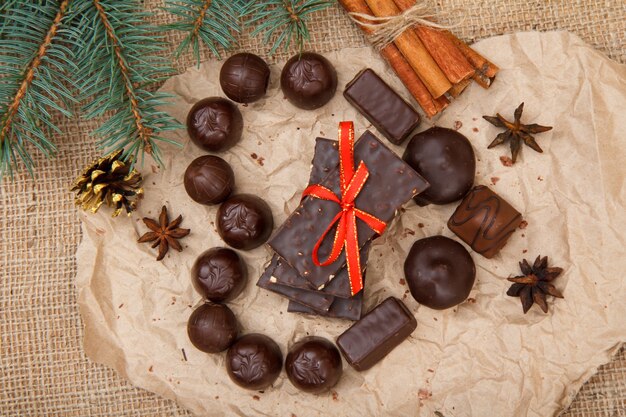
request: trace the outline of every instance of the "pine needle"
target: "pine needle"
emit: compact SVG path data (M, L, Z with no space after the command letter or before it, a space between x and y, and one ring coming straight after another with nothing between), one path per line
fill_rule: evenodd
M78 83L81 101L86 103L83 108L84 116L88 119L110 116L107 120L95 130L94 134L99 138L98 146L107 151L124 149L123 159L129 161L143 160L145 152L149 154L161 165L159 142L178 144L162 136L164 132L178 129L183 126L160 108L166 104L171 95L152 91L156 84L165 80L173 73L168 61L164 56L165 45L157 27L146 23L147 13L141 12L142 4L137 0L74 0L75 6L72 32L75 42L80 43L78 55Z
M177 21L169 24L163 25L162 28L169 31L178 31L188 33L178 46L174 53L176 58L191 47L199 67L200 61L200 49L202 44L209 49L214 56L221 58L219 51L220 47L227 50L233 47L237 42L233 33L240 33L239 14L239 8L237 3L232 0L166 0L165 10L171 14L177 16Z
M305 42L311 38L306 24L310 14L327 8L336 2L328 0L261 0L257 1L249 0L242 8L242 17L247 18L247 25L256 25L256 29L252 32L253 36L263 34L264 43L270 43L273 39L273 45L270 51L271 56L283 45L286 51L294 41L299 51L303 50Z
M74 44L64 29L68 22L70 0L54 1L29 1L5 0L0 6L0 180L6 173L12 178L14 167L20 160L33 177L33 160L29 150L31 146L38 150L47 157L53 156L57 149L50 139L52 132L61 133L60 129L52 121L54 112L68 117L72 117L71 104L74 100L70 89L74 84L65 74L75 73L77 69L72 51L66 46Z

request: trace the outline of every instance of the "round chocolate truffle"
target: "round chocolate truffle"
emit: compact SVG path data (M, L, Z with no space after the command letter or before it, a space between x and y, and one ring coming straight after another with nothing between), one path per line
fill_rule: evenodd
M209 205L221 203L231 194L234 186L234 174L231 167L226 161L219 157L211 155L206 155L195 159L187 168L184 175L184 185L187 193L193 200L199 203Z
M270 68L264 60L255 54L247 53L240 53L232 56L225 61L220 72L220 84L227 97L234 101L241 103L250 103L258 100L264 96L268 87L270 75Z
M283 360L282 354L279 347L276 342L267 336L256 333L245 335L238 340L230 348L226 356L226 364L227 372L232 381L243 388L254 390L261 390L270 386L277 378L281 372Z
M239 194L230 198L221 205L218 210L216 222L218 232L224 241L233 248L244 250L251 250L263 244L269 237L273 228L273 219L271 210L267 203L259 197L248 194Z
M302 109L309 110L320 108L332 99L336 91L337 85L337 74L335 69L331 63L324 57L318 54L309 52L305 52L294 56L285 64L281 74L281 88L286 98L295 106Z
M292 384L302 391L317 394L328 390L337 384L342 374L342 363L340 353L333 343L323 338L312 336L303 339L293 345L288 353L285 364L286 372Z
M204 297L213 302L219 302L230 301L239 295L243 289L247 280L247 269L245 264L236 252L230 249L217 247L203 252L196 260L192 268L191 273L192 282L195 289Z
M218 152L227 150L236 144L241 138L243 127L243 118L239 110L235 104L225 98L217 97L210 97L199 101L192 107L187 117L187 131L192 141L201 148L209 152Z
M475 265L468 251L459 243L449 238L439 235L418 240L413 245L404 263L404 272L411 294L417 302L430 308L441 310L452 307L462 302L468 297L475 280Z
M466 137L454 130L440 127L434 127L419 133L410 140L403 157L405 161L429 182L430 186L427 190L415 197L415 202L422 207L430 203L440 205L447 204L461 199L472 187L474 180L476 166L474 152L471 144Z
M207 353L217 353L225 350L231 346L237 337L238 333L238 323L232 311L226 305L206 303L196 309L191 315L188 321L187 329L189 338L192 344L198 349Z

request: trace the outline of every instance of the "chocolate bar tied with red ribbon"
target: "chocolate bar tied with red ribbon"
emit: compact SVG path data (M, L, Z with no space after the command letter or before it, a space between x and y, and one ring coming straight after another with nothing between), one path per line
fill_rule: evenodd
M347 243L338 253L336 229L343 225L342 212L357 210L356 221L352 223L354 230L347 228L346 235L354 232L352 254L357 253L373 238L379 233L371 224L385 224L391 221L401 206L428 187L428 183L414 170L370 132L366 131L348 152L352 159L353 168L341 163L341 155L345 155L339 148L340 165L331 170L315 189L304 198L299 206L289 217L268 243L272 249L315 288L322 289L337 275L346 264ZM351 189L354 177L359 179L357 190ZM345 184L343 175L346 170L351 173ZM319 259L326 259L330 256L333 261L320 262ZM362 286L351 293L358 294ZM346 124L342 124L341 134ZM367 221L374 218L375 222Z

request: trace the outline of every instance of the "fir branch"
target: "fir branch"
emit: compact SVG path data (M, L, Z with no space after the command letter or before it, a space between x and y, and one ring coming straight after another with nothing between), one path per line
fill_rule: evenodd
M63 28L67 23L70 0L57 0L25 2L9 0L0 5L0 180L6 172L12 177L14 166L20 159L33 177L33 161L27 145L32 145L48 158L56 152L56 147L50 140L51 132L62 133L53 122L51 113L57 112L71 118L72 113L69 109L73 98L68 86L72 86L72 81L65 75L76 71L72 52L66 45L72 44L67 32Z
M201 44L208 48L214 56L221 58L218 48L229 49L237 43L233 33L239 33L241 29L239 23L239 8L237 3L232 0L167 0L165 10L178 17L177 21L169 24L163 25L163 29L170 31L178 31L188 33L174 52L177 57L191 47L198 65L200 64L200 48Z
M274 36L274 42L269 55L273 55L282 44L287 51L294 39L299 51L303 51L304 43L311 38L307 26L307 21L310 14L324 9L332 5L335 1L323 0L265 0L249 1L242 11L242 17L249 19L247 23L251 25L258 25L252 33L253 36L263 33L265 42L269 43Z
M162 136L164 132L183 127L175 119L159 108L165 105L170 95L152 91L156 83L163 81L173 73L168 61L163 57L165 45L161 37L156 35L158 28L146 23L147 13L138 11L142 6L138 0L119 1L115 0L74 0L77 4L73 29L75 39L84 41L80 48L78 64L80 74L79 85L82 100L89 102L83 108L86 118L90 119L111 115L94 133L99 139L98 145L105 150L124 150L123 159L134 161L148 153L161 165L159 142L177 143Z

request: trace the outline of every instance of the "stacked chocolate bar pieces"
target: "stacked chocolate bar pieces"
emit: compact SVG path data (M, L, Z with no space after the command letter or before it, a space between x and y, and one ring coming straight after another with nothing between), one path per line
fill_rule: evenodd
M363 290L352 296L343 252L333 264L322 266L315 265L312 255L315 245L335 216L342 210L336 202L306 197L268 242L275 254L256 285L289 299L288 311L357 321L361 317L363 297ZM354 150L355 167L361 160L368 166L369 174L367 181L355 201L355 206L387 223L392 220L401 206L428 187L428 183L414 170L370 132L366 131L355 143ZM340 196L340 184L338 142L317 137L309 184L320 184ZM376 233L361 221L357 221L357 229L363 278L364 282L371 241L377 237ZM329 233L319 248L319 259L326 259L332 248L334 233Z

